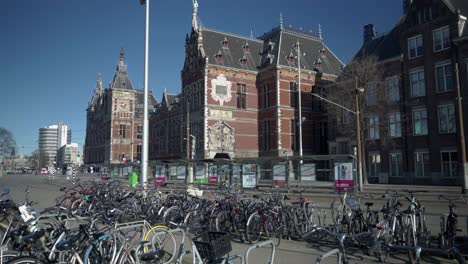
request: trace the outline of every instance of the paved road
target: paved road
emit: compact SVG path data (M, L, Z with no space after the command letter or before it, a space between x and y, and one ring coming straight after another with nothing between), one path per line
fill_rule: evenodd
M11 191L8 198L20 203L25 201L25 187L29 186L31 200L37 202L35 208L39 210L51 206L55 204L54 200L63 193L59 192L60 187L71 185L71 181L67 181L66 177L60 175L55 177L55 180L49 180L48 176L44 175L8 175L0 180L0 193L3 188L8 187ZM317 256L335 248L329 245L311 245L304 242L283 240L277 251L275 258L275 263L314 263ZM447 206L445 202L434 201L426 205L429 214L428 221L432 233L435 234L439 232L439 215L447 211ZM322 213L327 214L328 220L330 220L330 211L326 209L330 207L331 203L336 197L315 197L310 193L310 198L314 201L317 206L323 208ZM350 255L351 263L376 263L374 258L364 255L358 250L350 250ZM252 253L250 263L267 263L269 250L265 249L259 249ZM233 243L233 254L237 254L244 253L250 245ZM397 254L386 262L390 263L406 263L406 254ZM441 258L432 258L426 257L425 263L455 263ZM459 209L460 214L468 214L468 207L462 205ZM376 208L380 207L384 200L374 199ZM78 177L83 181L93 179L93 177L82 175ZM323 261L322 263L336 263L336 258L332 258ZM462 220L459 220L460 223L466 223Z

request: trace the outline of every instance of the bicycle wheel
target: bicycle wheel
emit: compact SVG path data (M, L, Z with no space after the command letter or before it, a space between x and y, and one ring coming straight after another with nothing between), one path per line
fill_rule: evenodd
M249 218L247 222L246 231L246 236L247 240L251 243L256 243L260 240L262 233L263 225L263 221L260 216L256 213L253 213Z
M416 243L416 234L414 234L412 227L411 223L410 225L406 227L406 245L414 248L408 250L408 253L409 263L414 264L419 264L419 259L417 259L416 254L416 248L415 248L417 244Z
M143 247L143 252L148 252L156 249L165 252L161 259L163 264L172 263L176 256L177 250L177 242L174 233L169 231L168 227L164 226L155 226L150 229L147 233L144 238L145 241L149 241L153 245Z
M277 226L275 223L269 222L265 225L267 226L266 232L267 236L267 239L272 240L275 246L277 247L280 245L282 233L284 229L284 226Z
M335 200L331 205L331 215L333 220L335 224L339 224L342 222L343 216L343 204L339 201Z
M116 240L114 236L110 234L103 234L98 238L91 243L86 249L83 260L84 260L84 263L92 264L107 263L111 263L115 258L118 245L117 246Z
M0 263L10 263L8 262L16 258L20 255L20 252L16 251L4 251L0 253L1 255Z

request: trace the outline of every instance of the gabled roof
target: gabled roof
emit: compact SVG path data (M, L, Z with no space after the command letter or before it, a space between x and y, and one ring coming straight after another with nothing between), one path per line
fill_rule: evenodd
M400 35L403 25L402 23L398 23L391 31L379 36L364 44L355 56L354 59L372 55L376 56L378 61L381 61L389 59L394 58L402 54L402 49L400 43Z
M306 52L306 56L301 56L301 69L316 70L316 62L321 61L321 66L320 71L325 73L337 75L340 71L343 64L323 42L321 38L312 34L279 27L274 29L258 38L250 38L206 28L201 28L203 50L208 58L208 64L246 70L255 71L268 67L270 65L279 65L297 68L296 64L290 62L287 58L291 52L295 52L293 46L298 40L301 45L302 53ZM245 51L244 45L248 44L249 48L248 52ZM246 64L241 63L242 58L247 60ZM325 54L323 57L320 52L324 48ZM222 43L227 41L227 49ZM222 59L217 59L216 55L221 55Z
M253 71L257 71L260 61L260 56L259 54L262 48L263 42L257 39L250 38L206 28L202 29L203 46L206 56L208 56L208 63L214 65L236 68ZM219 60L215 57L218 53L222 55L222 59ZM246 64L242 64L241 59L245 57L247 59ZM223 47L223 41L227 40L227 48ZM248 52L244 50L243 46L248 44Z

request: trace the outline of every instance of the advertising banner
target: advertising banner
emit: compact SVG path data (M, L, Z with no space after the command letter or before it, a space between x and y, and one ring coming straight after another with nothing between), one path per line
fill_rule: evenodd
M257 167L256 164L243 164L242 169L242 187L245 188L255 188L256 186Z
M278 164L273 166L273 184L278 186L286 184L286 164Z
M209 165L209 167L208 180L209 184L217 184L218 179L217 170L217 166L215 165Z
M335 190L344 191L349 191L353 190L354 186L353 173L353 163L349 162L350 163L335 163Z
M301 180L304 181L316 181L316 165L314 164L302 164L301 169Z
M164 165L156 165L155 168L155 184L156 186L160 186L165 185L166 181L166 170Z
M180 180L185 180L186 176L186 167L184 166L177 166L177 179Z

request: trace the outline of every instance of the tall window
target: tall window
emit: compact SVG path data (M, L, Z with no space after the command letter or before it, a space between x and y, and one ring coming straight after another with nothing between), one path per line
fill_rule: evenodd
M366 104L369 105L376 105L377 103L377 87L375 83L370 83L372 84L369 84L366 90Z
M122 123L119 127L119 137L124 138L126 137L126 125L122 125Z
M387 86L388 100L391 101L398 101L400 100L399 89L399 81L397 76L387 79Z
M446 105L442 106L439 106L438 109L439 132L440 133L455 133L456 131L456 124L455 109L454 105Z
M456 177L458 173L458 166L457 151L453 150L454 151L441 151L441 155L442 175L444 177Z
M373 140L378 139L380 138L379 131L379 117L375 115L374 116L370 116L368 117L369 135L369 139Z
M369 156L369 177L378 177L380 172L380 167L381 163L380 154L376 153L371 153Z
M246 86L247 85L238 83L237 86L237 108L240 109L246 109Z
M408 51L409 57L410 59L418 57L423 55L423 50L424 52L423 46L423 42L422 35L419 35L408 39Z
M435 52L443 50L450 48L450 35L449 28L450 27L447 26L440 28L433 31L433 42L434 50Z
M142 139L142 125L138 125L137 128L137 139Z
M413 134L416 135L427 135L428 133L428 128L427 113L426 109L419 109L413 111Z
M403 176L402 171L403 171L402 166L402 154L400 153L390 153L390 177L399 177Z
M393 137L401 137L401 117L400 113L391 113L389 116L389 120L390 136Z
M266 151L270 150L270 122L269 120L265 120L264 123L263 128L264 126L263 133L263 144L264 142L263 149Z
M449 62L448 64L437 65L435 68L436 80L437 92L441 92L452 91L454 87L453 82L453 71L452 66Z
M410 72L410 75L411 95L411 97L418 97L425 96L425 82L424 69L421 69Z
M297 83L293 82L290 82L290 106L292 107L296 107L297 105L297 99L298 101L297 92Z
M296 123L294 119L291 119L290 121L291 133L290 138L291 150L296 150Z
M415 176L418 177L425 177L430 176L430 160L429 153L427 152L416 152L414 153L415 159Z
M142 145L137 145L137 155L136 159L141 161L142 151Z
M262 106L264 109L269 107L270 105L270 101L269 94L270 90L269 88L269 84L265 84L262 91Z

